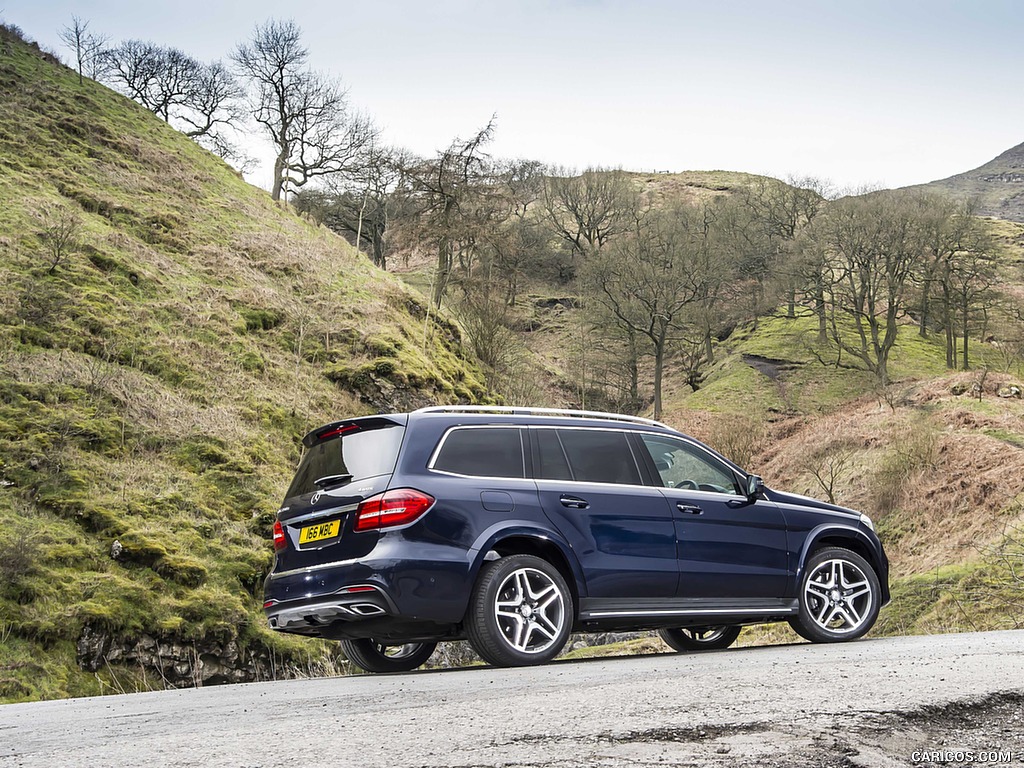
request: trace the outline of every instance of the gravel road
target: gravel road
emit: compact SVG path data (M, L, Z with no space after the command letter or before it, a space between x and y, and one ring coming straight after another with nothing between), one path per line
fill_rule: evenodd
M884 766L935 764L937 758L1024 766L1024 631L877 639L829 646L798 644L683 655L669 654L559 662L531 669L473 668L388 675L264 683L0 706L0 767L202 766L240 768L343 766L402 768L429 766L735 766Z

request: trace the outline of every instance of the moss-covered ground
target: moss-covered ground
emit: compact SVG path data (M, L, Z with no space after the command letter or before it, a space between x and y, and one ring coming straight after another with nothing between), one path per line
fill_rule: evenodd
M338 237L293 215L226 165L137 105L90 80L79 86L77 76L4 29L0 31L0 641L0 702L90 694L122 688L160 686L142 671L111 666L98 674L84 673L76 663L76 643L86 626L128 641L143 634L180 641L219 638L270 651L284 668L334 660L334 647L271 634L260 610L262 581L271 565L270 526L307 430L332 418L441 402L476 402L487 398L480 371L463 351L457 325L428 311L425 297L374 267Z

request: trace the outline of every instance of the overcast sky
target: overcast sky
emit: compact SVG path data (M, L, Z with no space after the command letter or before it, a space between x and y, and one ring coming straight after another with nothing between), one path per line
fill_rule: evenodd
M223 57L266 18L292 18L302 28L313 66L342 78L354 106L375 118L389 141L425 155L447 146L455 136L468 137L498 115L492 154L578 167L597 165L639 170L737 170L778 176L814 174L842 186L879 185L893 187L930 181L976 167L1024 140L1024 0L674 0L372 0L298 3L204 0L0 0L0 18L66 58L56 34L76 14L113 41L134 38L175 46L204 61ZM250 180L268 187L270 174L261 169Z

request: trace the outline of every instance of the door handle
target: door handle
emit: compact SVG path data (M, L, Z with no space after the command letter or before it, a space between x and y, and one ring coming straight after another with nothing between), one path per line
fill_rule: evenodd
M703 510L698 506L686 504L681 502L676 504L678 511L689 514L699 515L703 514Z
M562 495L560 498L560 503L565 507L573 509L586 509L590 507L589 503L585 500L574 496Z

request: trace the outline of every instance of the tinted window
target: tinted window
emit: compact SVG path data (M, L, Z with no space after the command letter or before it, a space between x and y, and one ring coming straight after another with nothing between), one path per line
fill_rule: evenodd
M522 443L519 429L509 428L462 428L449 432L432 466L435 469L464 475L521 478L525 476Z
M623 432L585 429L564 430L560 429L558 433L574 477L575 481L627 484L641 484L639 472L628 443L626 436Z
M644 435L643 442L649 452L661 479L662 484L666 487L740 495L741 491L737 484L736 475L729 467L710 454L686 442Z
M539 478L557 480L571 480L572 476L561 444L557 432L553 429L536 429L540 468L539 473Z
M334 475L352 474L351 482L394 472L395 467L405 428L397 425L381 428L356 431L320 443L309 449L303 457L286 497L290 498L310 493L317 490L315 483L317 479Z

